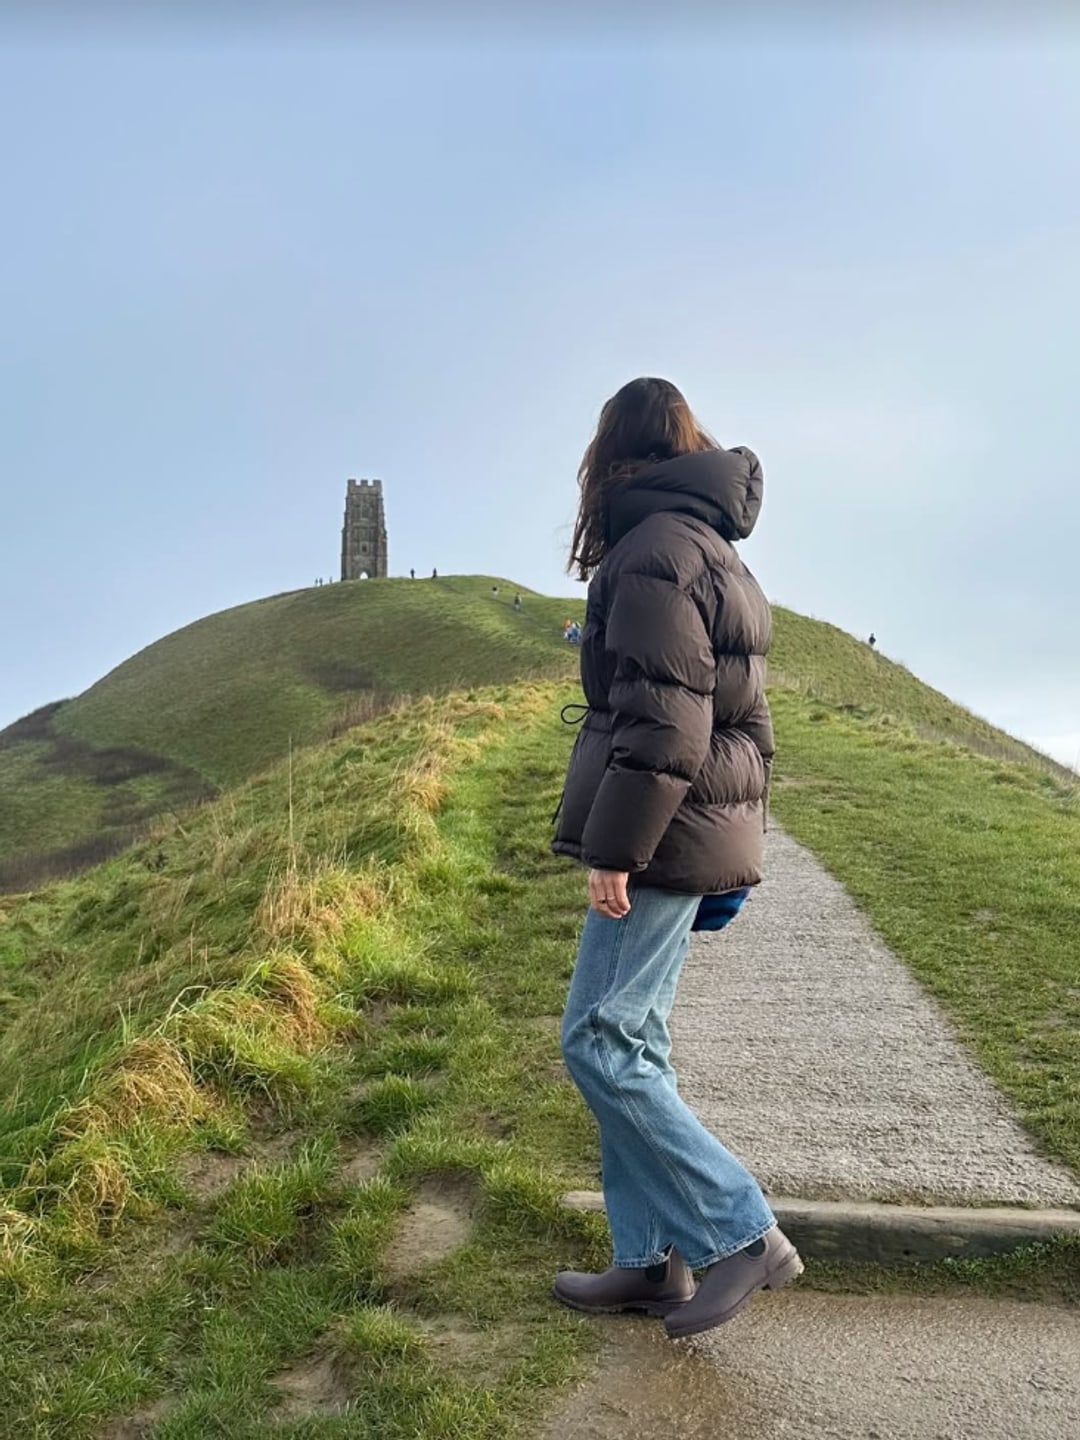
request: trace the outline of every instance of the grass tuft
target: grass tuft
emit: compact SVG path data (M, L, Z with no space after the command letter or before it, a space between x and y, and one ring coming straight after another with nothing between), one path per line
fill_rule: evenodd
M436 1103L436 1095L429 1086L407 1075L387 1074L370 1086L357 1100L354 1113L355 1124L360 1129L376 1135L393 1135L403 1132L426 1110Z
M133 1040L111 1066L105 1067L91 1094L70 1109L58 1128L58 1133L69 1138L90 1134L114 1135L138 1124L153 1124L168 1131L186 1129L207 1115L212 1105L206 1093L198 1088L182 1050L162 1034L141 1037Z
M268 1169L256 1168L236 1182L227 1192L218 1211L203 1237L208 1246L236 1251L253 1264L263 1265L296 1255L301 1247L312 1247L320 1211L335 1191L336 1157L327 1145L311 1144L296 1159Z
M343 1336L346 1346L363 1359L364 1363L378 1372L399 1367L402 1362L426 1359L426 1345L419 1332L391 1308L384 1306L372 1306L359 1311L350 1316L343 1328Z
M408 1192L401 1186L383 1177L378 1177L352 1190L347 1212L334 1220L329 1227L326 1245L330 1267L337 1283L352 1303L368 1301L381 1294L382 1280L381 1258L386 1245L391 1237L399 1215L407 1202Z

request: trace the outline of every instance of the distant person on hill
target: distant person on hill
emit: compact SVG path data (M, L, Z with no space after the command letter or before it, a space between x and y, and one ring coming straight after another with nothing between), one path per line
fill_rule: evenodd
M410 568L410 579L415 580L416 576L415 568Z
M498 585L493 585L491 588L491 593L493 598L497 597L499 593L499 589Z
M754 529L762 500L762 467L752 450L723 448L700 426L677 387L657 378L631 381L606 403L579 470L580 501L571 550L571 569L590 582L580 668L587 707L569 766L552 848L588 866L589 905L561 1028L566 1065L599 1124L604 1192L613 1245L613 1265L603 1273L561 1272L554 1283L558 1300L591 1314L632 1309L663 1317L672 1338L698 1333L730 1320L759 1289L777 1289L799 1276L803 1265L750 1172L697 1120L676 1089L667 1022L693 928L722 929L761 878L768 778L774 745L763 679L771 629L770 605L734 547ZM762 1013L762 1033L778 1020Z
M513 605L514 610L518 612L522 611L522 603L520 594L515 594Z
M432 579L438 579L438 574L437 569L433 567L432 574Z
M876 649L876 636L872 631L868 640L869 647L872 649Z

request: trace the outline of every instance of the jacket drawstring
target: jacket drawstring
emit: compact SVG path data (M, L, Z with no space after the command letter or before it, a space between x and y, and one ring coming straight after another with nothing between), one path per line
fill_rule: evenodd
M571 703L563 706L560 712L560 719L562 723L571 726L581 725L587 717L591 709L587 704ZM565 782L557 806L551 818L550 824L556 826L562 811L566 789ZM568 712L579 712L575 716Z

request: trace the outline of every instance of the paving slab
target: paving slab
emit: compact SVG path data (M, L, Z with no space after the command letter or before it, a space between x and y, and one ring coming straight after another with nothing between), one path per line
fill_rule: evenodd
M752 1169L768 1192L793 1197L902 1200L964 1204L1080 1206L1080 1179L1043 1156L1006 1101L963 1048L940 1008L879 938L842 888L806 849L775 827L768 836L767 879L729 929L695 936L671 1020L680 1089L707 1126Z
M563 1401L537 1432L550 1440L804 1440L1070 1440L1080 1434L1080 1312L1061 1307L1011 1302L894 1296L859 1297L816 1294L805 1290L758 1298L747 1312L726 1327L688 1342L670 1343L657 1322L622 1318L605 1322L605 1351L597 1371Z

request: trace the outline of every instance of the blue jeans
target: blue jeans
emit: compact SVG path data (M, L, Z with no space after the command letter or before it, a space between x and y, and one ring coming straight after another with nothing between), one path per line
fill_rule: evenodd
M777 1223L759 1187L747 1169L707 1131L678 1095L667 1024L699 900L695 897L646 887L630 889L631 911L619 921L588 911L562 1025L562 1047L566 1066L599 1124L603 1186L617 1267L639 1268L659 1263L674 1245L691 1268L703 1268L756 1241Z

